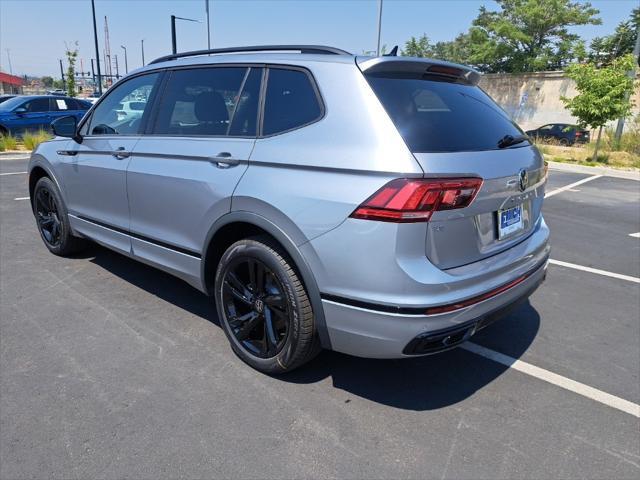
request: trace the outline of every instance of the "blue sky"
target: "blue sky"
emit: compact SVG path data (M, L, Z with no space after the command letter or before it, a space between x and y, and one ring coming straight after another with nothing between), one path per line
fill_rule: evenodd
M354 52L374 50L376 46L377 0L210 0L213 47L261 44L276 44L287 43L332 45ZM84 71L91 69L89 63L94 54L90 0L0 0L0 69L9 72L7 53L9 49L13 74L59 75L58 59L64 57L65 42L79 42L79 55L84 61ZM122 74L124 67L122 44L127 47L129 70L141 66L141 39L144 39L146 62L170 52L170 14L196 19L202 23L179 22L177 27L178 49L183 51L206 48L205 0L95 0L101 53L104 46L104 15L108 16L112 55L117 54ZM402 46L409 37L425 33L434 40L447 40L466 30L482 5L495 9L495 2L488 0L384 0L382 35L382 44ZM619 22L627 19L639 0L597 0L590 3L600 10L603 25L579 27L573 30L587 39L611 33Z

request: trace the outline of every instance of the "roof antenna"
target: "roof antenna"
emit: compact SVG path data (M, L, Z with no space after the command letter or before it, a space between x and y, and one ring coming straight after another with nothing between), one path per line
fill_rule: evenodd
M394 46L392 50L388 53L383 55L384 56L397 56L398 48L397 44L396 46Z

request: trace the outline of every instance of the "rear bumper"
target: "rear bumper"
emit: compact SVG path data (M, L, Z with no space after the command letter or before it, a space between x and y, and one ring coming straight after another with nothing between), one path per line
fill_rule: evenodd
M390 312L387 306L382 306L378 309L349 305L334 300L322 299L330 339L333 350L361 357L376 358L399 358L436 353L452 348L468 339L479 330L499 319L528 298L546 278L547 259L527 274L526 278L512 287L496 295L463 308L450 312L431 315L422 315Z

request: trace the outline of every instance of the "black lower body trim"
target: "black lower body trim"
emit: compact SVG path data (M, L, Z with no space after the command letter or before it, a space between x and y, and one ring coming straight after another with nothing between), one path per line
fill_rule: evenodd
M352 299L330 294L321 293L321 299L333 302L379 312L390 313L405 315L428 315L427 310L435 307L403 307L391 305L387 305ZM549 258L545 258L543 261L523 275L524 280L538 272L539 269L543 268ZM499 293L504 293L510 290L506 290ZM478 303L479 303L484 300L479 300Z
M82 220L96 225L131 237L143 241L186 255L196 258L201 259L201 254L197 252L177 246L132 232L100 221L83 216L76 215L76 217Z

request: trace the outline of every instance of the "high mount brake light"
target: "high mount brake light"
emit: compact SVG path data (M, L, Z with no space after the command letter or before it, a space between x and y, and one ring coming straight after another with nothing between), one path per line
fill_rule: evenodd
M482 184L481 178L427 179L417 179L399 178L391 181L381 188L363 203L351 214L352 218L402 223L428 221L434 211L457 209L469 206L474 199Z

